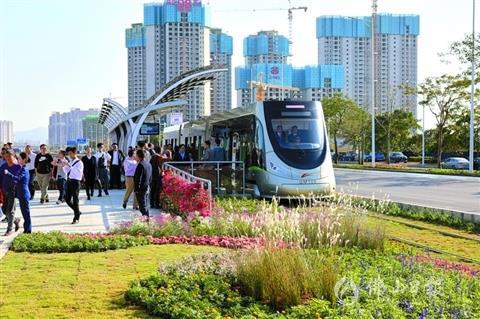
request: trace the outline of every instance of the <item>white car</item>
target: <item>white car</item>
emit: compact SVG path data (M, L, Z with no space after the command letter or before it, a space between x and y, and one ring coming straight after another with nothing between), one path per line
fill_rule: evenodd
M467 159L459 157L452 157L445 160L445 161L441 163L441 167L443 168L450 169L468 169L469 167L469 162Z

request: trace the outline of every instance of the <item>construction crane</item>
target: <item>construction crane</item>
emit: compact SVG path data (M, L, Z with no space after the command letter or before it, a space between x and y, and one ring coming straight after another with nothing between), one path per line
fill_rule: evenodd
M289 39L290 51L291 53L293 50L293 11L298 10L303 10L303 12L306 12L308 9L308 7L304 6L292 7L291 2L291 0L289 0L288 16L289 26ZM290 58L292 54L290 53L289 56Z
M290 47L290 50L289 55L291 56L292 49L293 45L293 12L296 11L300 11L307 12L308 8L307 6L292 6L292 0L288 0L289 5L288 8L267 8L257 9L235 10L219 10L218 12L250 12L273 11L287 11L288 13L288 29L289 27L288 35L288 39Z

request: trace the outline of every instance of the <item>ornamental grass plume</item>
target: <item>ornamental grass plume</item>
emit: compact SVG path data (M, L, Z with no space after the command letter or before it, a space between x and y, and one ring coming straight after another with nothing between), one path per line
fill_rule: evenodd
M268 248L263 250L254 250L242 255L237 258L237 281L243 293L280 311L292 306L298 305L311 298L320 298L328 300L333 304L335 300L334 286L337 281L337 274L336 263L331 256L323 256L313 251L298 249L284 249Z
M274 200L271 205L262 206L257 213L215 213L212 217L212 222L216 225L222 225L224 231L230 234L249 236L259 236L270 242L274 246L278 244L291 247L314 248L345 246L355 246L363 248L383 249L385 235L382 227L378 225L368 225L365 212L333 205L320 205L316 207L304 207L286 208L278 205Z

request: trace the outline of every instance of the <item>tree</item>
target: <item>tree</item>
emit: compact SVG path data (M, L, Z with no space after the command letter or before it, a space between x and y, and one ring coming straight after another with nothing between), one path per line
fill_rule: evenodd
M465 103L468 99L468 87L470 82L465 76L459 75L443 75L438 77L430 77L418 86L418 93L422 98L419 104L424 107L428 107L434 116L436 121L437 145L436 153L439 167L441 162L444 140L444 136L447 126L452 123L454 117L460 113L465 106Z
M369 139L367 137L371 131L371 125L370 114L364 109L356 105L357 106L350 111L347 123L342 130L342 134L345 138L347 143L352 144L353 148L359 150L359 155L358 160L359 164L363 164L363 161L365 149L369 144Z
M402 109L397 109L391 112L386 112L376 116L376 121L382 129L378 130L376 137L376 142L382 152L385 152L389 161L389 155L392 150L404 150L408 148L408 142L414 132L419 126L415 117L410 111Z
M329 133L332 139L334 144L335 158L334 157L335 163L338 163L338 137L342 136L343 129L351 123L354 119L353 113L359 106L352 100L341 94L335 94L334 96L326 98L322 100L322 104L327 125Z
M473 47L474 43L472 34L467 34L463 40L451 43L446 53L438 54L443 58L453 57L459 61L462 64L466 65L467 68L470 68L473 57ZM477 44L480 43L480 34L477 34L475 41L475 60L477 69L477 73L480 66L480 45ZM449 61L443 61L449 63Z
M446 127L446 131L444 145L446 150L451 151L457 153L461 153L466 152L469 148L470 120L470 111L468 108L464 108L460 114L453 119L452 123ZM475 113L474 128L475 132L480 132L480 108L476 107ZM475 144L477 147L477 151L480 152L480 134L477 133L474 137L475 139Z

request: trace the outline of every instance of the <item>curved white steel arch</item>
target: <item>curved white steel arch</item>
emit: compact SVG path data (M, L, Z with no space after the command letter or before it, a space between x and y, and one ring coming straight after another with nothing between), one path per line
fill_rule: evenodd
M213 75L220 72L227 72L229 68L220 68L216 69L210 69L196 73L194 73L172 84L161 92L158 96L153 99L148 105L154 105L156 104L169 93L174 89L191 80L197 78L207 75Z
M107 127L110 134L114 133L120 148L126 150L129 145L133 146L135 144L140 132L141 127L150 113L155 111L158 114L163 115L187 104L187 101L180 99L189 91L207 81L212 80L220 73L228 71L228 68L210 65L193 70L180 75L168 83L149 99L148 99L145 107L129 114L127 109L111 98L104 98L99 118L99 123L103 124Z

